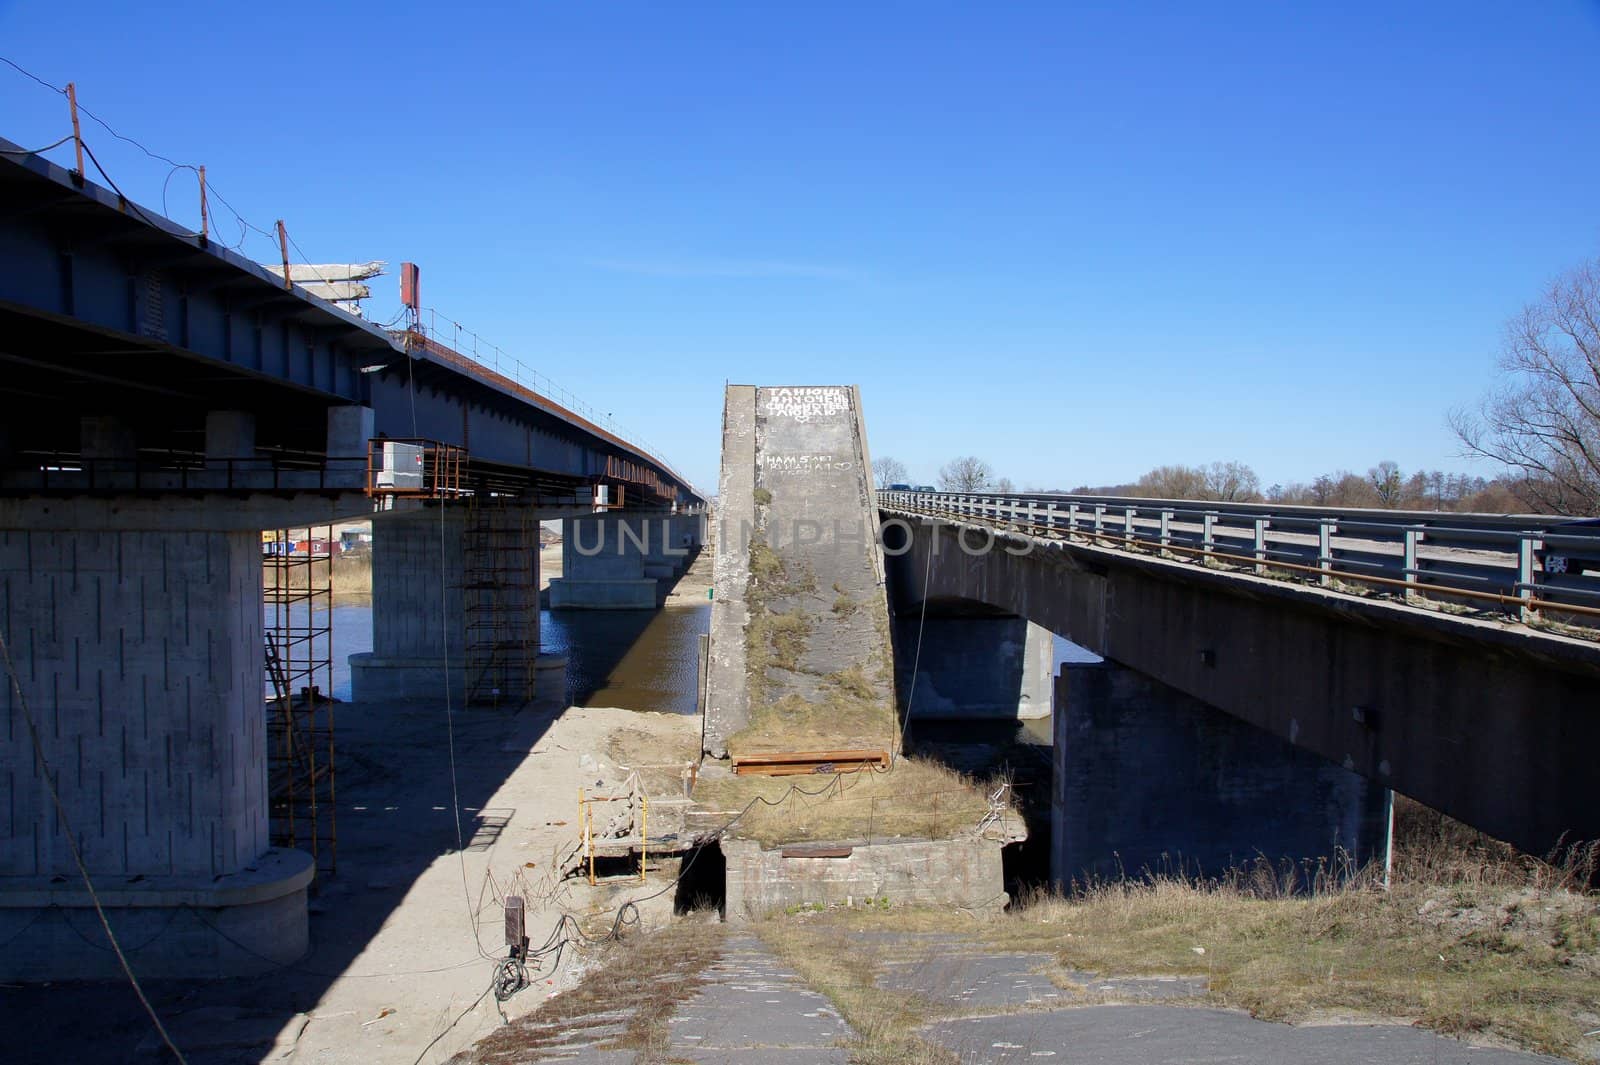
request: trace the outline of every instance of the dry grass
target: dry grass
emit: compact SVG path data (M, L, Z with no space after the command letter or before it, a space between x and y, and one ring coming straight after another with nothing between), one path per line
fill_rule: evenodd
M308 587L314 569L317 582L327 579L331 570L331 586L336 599L364 599L370 597L372 589L371 552L363 551L336 555L327 564L295 565L288 567L282 575L290 589L303 589ZM265 569L263 575L263 585L269 587L280 577Z
M650 1063L670 1061L668 1018L705 982L702 974L721 954L724 936L721 926L682 921L657 932L632 936L603 948L596 971L589 973L579 986L545 1002L530 1013L497 1030L474 1046L451 1059L452 1065L503 1065L568 1057L572 1053L562 1047L588 1028L600 1033L620 1023L623 1031L603 1036L597 1045L601 1049L634 1050L637 1062Z
M948 838L974 829L988 810L987 793L981 784L936 762L903 757L887 773L864 770L828 776L771 777L702 772L693 794L699 806L732 813L759 799L730 834L756 840L764 846L801 841L865 841L904 838Z
M880 911L829 911L808 923L844 933L866 929L957 933L997 949L1053 952L1060 968L1108 975L1187 975L1207 978L1209 1004L1243 1008L1259 1018L1294 1021L1334 1018L1386 1019L1583 1061L1594 1061L1600 1042L1586 1034L1600 1028L1600 896L1586 888L1594 871L1595 848L1575 849L1559 867L1533 860L1416 804L1406 803L1397 811L1396 863L1388 891L1369 874L1300 895L1275 894L1283 885L1280 877L1264 870L1199 884L1165 876L1090 885L1071 897L1039 895L990 920L917 907ZM790 934L790 951L822 934L813 928Z
M848 926L831 922L812 923L803 920L775 919L756 925L757 934L784 960L794 968L812 989L825 994L855 1031L855 1038L849 1046L851 1061L857 1065L956 1065L958 1058L953 1051L917 1037L914 1030L934 1018L925 1000L917 994L880 989L875 986L876 966L873 953L861 951L859 942L850 939Z

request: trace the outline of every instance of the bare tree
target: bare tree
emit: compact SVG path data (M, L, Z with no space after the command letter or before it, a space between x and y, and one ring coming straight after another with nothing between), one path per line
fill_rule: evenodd
M969 493L981 491L989 486L993 479L993 470L987 462L977 457L967 456L953 459L939 470L938 477L941 489L947 492Z
M994 484L993 489L996 493L1004 495L1015 494L1016 490L1014 483L1008 478L1002 477Z
M878 488L883 489L887 488L892 484L901 484L906 483L908 474L905 465L895 458L887 456L883 456L873 460L872 465Z
M1449 422L1469 454L1490 458L1519 472L1534 499L1560 514L1600 514L1600 260L1588 261L1556 279L1538 301L1527 306L1507 327L1500 363L1505 381L1474 410L1453 411Z
M1221 501L1236 502L1252 501L1259 498L1259 477L1252 468L1238 461L1222 462L1218 461L1202 469L1205 498Z
M1400 502L1403 486L1403 480L1398 464L1391 460L1384 460L1368 470L1368 478L1381 506L1388 508L1395 508Z
M1204 498L1204 473L1201 469L1180 465L1159 466L1140 476L1134 490L1137 495L1155 498L1188 499Z

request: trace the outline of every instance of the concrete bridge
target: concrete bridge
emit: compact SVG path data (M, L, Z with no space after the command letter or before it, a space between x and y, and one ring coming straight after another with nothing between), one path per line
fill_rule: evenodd
M143 975L220 975L296 959L305 948L309 855L270 846L262 532L376 515L373 553L374 651L354 668L356 697L484 695L513 706L534 698L541 681L560 687L559 671L538 668L538 520L564 516L608 529L610 543L637 544L570 565L562 594L569 605L618 605L654 605L655 585L699 545L702 498L663 459L529 387L512 369L486 367L414 329L392 333L334 307L246 259L50 162L0 140L0 592L0 623L18 680L0 695L7 740L0 748L0 942L7 942L0 979L75 977L115 972L80 877L73 842L121 933L140 943L189 910L201 923L141 955ZM385 455L420 463L406 492L379 486ZM28 735L33 726L64 806L60 815Z
M1330 548L1327 529L1342 523L1334 511L1286 516L1312 522L1311 544L1282 548L1266 538L1267 509L1053 496L996 498L884 491L879 498L901 657L924 615L934 641L1017 661L1011 684L1038 670L1037 657L1017 659L1018 637L1028 623L1062 635L1105 658L1101 665L1065 666L1053 694L1057 742L1055 868L1062 879L1184 856L1212 869L1260 852L1327 854L1335 842L1359 859L1381 854L1386 789L1394 789L1535 854L1600 835L1600 789L1592 765L1600 743L1600 644L1491 618L1424 608L1406 600L1443 599L1452 588L1519 613L1556 612L1563 589L1570 617L1586 618L1580 582L1551 587L1529 578L1488 590L1465 579L1506 566L1484 544L1509 535L1512 571L1529 577L1540 537L1569 546L1570 533L1532 528L1526 518L1474 520L1460 516L1427 516L1475 545L1418 565L1419 516L1401 515L1385 536L1373 515L1342 516L1362 543ZM1327 586L1352 578L1351 563L1391 597L1365 597Z

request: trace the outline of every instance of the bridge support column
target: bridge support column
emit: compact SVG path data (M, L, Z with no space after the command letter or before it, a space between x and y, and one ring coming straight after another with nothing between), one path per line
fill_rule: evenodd
M1019 617L929 617L924 620L913 611L896 619L896 661L903 711L908 700L910 713L916 719L988 719L1029 720L1049 717L1052 709L1054 642L1052 633ZM920 657L918 651L919 628L921 633Z
M264 971L299 958L308 946L306 888L314 875L310 855L268 847L260 533L190 530L203 519L198 508L173 507L165 529L128 530L117 526L125 506L109 501L73 504L78 527L67 527L53 501L27 505L27 525L0 530L0 618L28 711L8 680L0 693L6 740L0 747L0 786L7 808L0 830L0 980L100 979L121 974L94 911L30 738L27 715L33 719L74 837L133 970L146 977L214 977Z
M372 558L373 652L350 656L353 698L362 702L451 699L509 706L565 699L565 673L558 657L539 657L538 526L531 508L507 505L474 512L461 505L433 506L374 517Z
M1288 861L1303 873L1323 868L1338 875L1385 857L1388 845L1389 790L1133 670L1107 662L1063 665L1055 690L1052 878L1059 884L1153 871L1192 876L1215 876L1263 857L1281 870Z
M550 606L556 609L653 609L661 604L664 584L679 575L698 542L697 526L686 527L683 516L608 513L565 519L563 530L563 576L550 582ZM693 546L683 543L686 534L694 540Z

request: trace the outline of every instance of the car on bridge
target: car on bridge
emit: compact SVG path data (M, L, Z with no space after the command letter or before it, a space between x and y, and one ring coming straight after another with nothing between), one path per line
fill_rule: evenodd
M1566 522L1551 528L1548 535L1558 541L1553 545L1549 544L1536 554L1544 574L1577 576L1588 574L1600 574L1600 517ZM1574 543L1568 539L1569 534L1573 537L1582 537L1585 542Z

